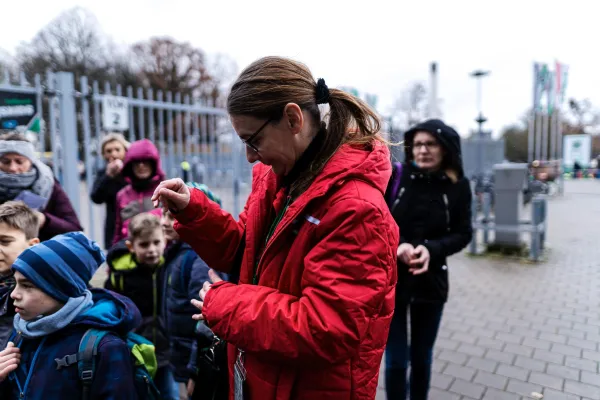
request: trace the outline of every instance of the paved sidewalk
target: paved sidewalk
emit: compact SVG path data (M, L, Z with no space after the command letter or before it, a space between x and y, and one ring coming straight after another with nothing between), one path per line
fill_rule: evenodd
M544 400L565 400L600 399L600 239L600 181L568 181L565 187L565 195L549 202L548 260L542 264L533 265L498 259L471 257L465 254L457 255L450 260L451 299L447 305L435 352L434 373L430 395L431 400L465 400L470 399L499 400L532 399L532 393L542 393ZM385 399L383 381L381 376L377 400Z

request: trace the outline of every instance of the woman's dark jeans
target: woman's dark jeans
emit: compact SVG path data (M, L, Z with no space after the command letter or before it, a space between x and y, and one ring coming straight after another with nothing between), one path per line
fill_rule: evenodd
M410 385L410 400L427 400L431 376L431 368L433 357L433 348L441 320L444 303L414 303L408 304L397 301L395 310L390 329L386 351L386 367L385 376L387 400L405 400L407 393L407 370L409 363L411 368ZM410 347L408 341L408 329L407 318L410 307Z

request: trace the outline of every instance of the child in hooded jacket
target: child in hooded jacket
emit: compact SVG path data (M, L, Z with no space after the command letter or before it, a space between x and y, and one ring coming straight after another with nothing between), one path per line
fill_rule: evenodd
M13 328L13 321L15 313L13 302L14 302L10 295L16 285L14 274L10 268L20 253L27 248L38 243L39 225L38 220L34 212L22 202L10 201L0 205L0 349L4 349L6 345Z
M191 299L199 300L199 293L204 283L209 280L208 272L209 267L191 248L188 244L180 241L179 236L173 227L175 220L169 211L164 211L161 221L167 244L165 252L166 278L165 313L171 347L170 364L174 371L175 379L180 385L180 392L186 390L184 386L189 380L191 376L188 366L196 338L196 322L192 318L197 309L190 303Z
M89 390L89 399L117 399L128 400L138 398L135 388L133 367L129 348L119 335L124 335L136 327L140 321L139 311L129 299L101 289L88 289L88 282L105 258L100 248L80 232L64 234L31 247L22 252L13 264L16 286L11 294L17 314L14 319L14 329L9 344L0 354L0 398L37 400L82 399L83 393L77 362L60 365L66 356L78 353L80 341L87 330L91 328L110 331L100 341L95 359L95 374Z
M127 227L131 218L143 212L151 212L160 217L160 210L156 210L152 204L151 197L154 191L160 182L165 179L165 174L162 169L159 151L148 138L132 143L126 155L121 173L128 185L122 189L117 193L115 230L112 244L114 245L127 237Z
M121 241L108 251L107 262L109 269L108 277L105 283L105 288L129 297L139 309L142 317L142 322L136 332L154 343L158 367L154 381L164 400L178 400L178 387L173 375L173 370L170 365L171 357L170 344L166 319L166 312L165 301L167 278L167 268L163 254L167 245L159 217L149 213L141 213L132 218L128 226L128 240Z

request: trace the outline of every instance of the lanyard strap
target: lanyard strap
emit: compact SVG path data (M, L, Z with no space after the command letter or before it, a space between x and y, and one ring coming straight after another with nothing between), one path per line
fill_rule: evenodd
M17 374L16 371L12 373L20 393L21 399L25 399L26 392L32 376L35 366L37 359L45 342L47 337L45 335L41 341L37 349L34 354L31 364L27 373L24 387L22 387ZM20 349L20 343L19 346Z
M290 204L292 199L291 196L288 196L286 202L281 210L278 214L275 219L271 225L266 237L263 250L261 256L257 262L254 271L252 283L256 285L258 283L259 277L258 270L258 266L266 249L267 245L269 241L273 235L278 225L281 221Z

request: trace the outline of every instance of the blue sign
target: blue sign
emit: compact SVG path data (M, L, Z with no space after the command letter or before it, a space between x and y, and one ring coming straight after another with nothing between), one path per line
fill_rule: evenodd
M19 126L27 126L37 114L36 98L36 94L15 92L3 89L4 90L0 90L0 125L4 129L13 129Z

